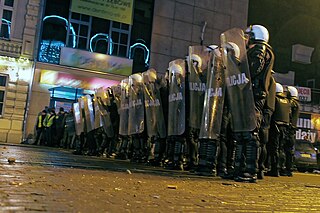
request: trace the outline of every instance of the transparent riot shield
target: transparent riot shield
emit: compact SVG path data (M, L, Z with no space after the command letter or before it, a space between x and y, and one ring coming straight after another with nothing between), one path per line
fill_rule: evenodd
M94 124L95 126L94 119L94 112L93 107L92 100L90 95L87 95L82 97L84 104L85 119L86 123L87 132L94 130Z
M208 71L207 76L206 91L203 106L202 120L200 129L199 138L214 139L218 139L219 133L220 135L222 117L224 105L225 87L225 79L224 72L220 50L216 49L211 53L211 57Z
M110 138L114 136L114 133L112 124L110 116L110 114L107 109L107 108L104 104L101 98L102 97L97 97L97 102L98 112L100 116L101 120L100 119L101 123L99 124L103 127L104 131L109 138Z
M251 131L255 129L256 125L256 120L255 107L251 81L245 45L245 41L244 34L242 30L237 28L233 28L221 34L220 38L221 40L221 46L223 50L223 61L226 68L225 77L228 97L228 101L230 105L232 121L232 127L234 132Z
M84 100L81 96L81 98L78 98L79 108L80 110L81 120L83 127L83 132L86 133L87 133L87 125L85 111L85 105Z
M144 106L145 104L146 122L147 132L149 137L155 136L159 136L161 138L165 138L166 136L166 129L164 117L163 113L162 104L160 93L160 85L158 86L156 82L157 78L157 74L155 69L150 69L149 70L143 73L143 77L144 85L143 83L144 95Z
M188 77L189 101L190 110L189 117L189 127L196 128L194 129L199 129L201 124L201 120L203 108L203 104L205 95L206 87L206 79L208 68L208 64L210 59L210 55L208 51L207 52L207 47L201 46L189 46L189 55L187 58L189 78Z
M143 81L142 76L139 72L130 76L129 77L129 111L128 130L128 134L130 135L142 133L144 130L144 109L143 88Z
M121 94L120 99L121 104L119 110L120 122L119 125L119 134L123 136L127 136L128 134L128 126L129 108L129 79L127 78L121 81Z
M74 115L75 127L76 131L76 135L78 135L79 136L83 131L84 133L84 128L83 123L81 110L80 105L79 103L74 103L73 105Z
M114 95L114 99L117 106L117 109L120 109L121 103L121 84L113 86L111 88Z
M182 58L169 62L169 91L168 124L168 136L177 135L182 135L185 131L186 120L185 119L186 115L185 106L185 62Z
M97 99L98 97L95 93L94 98L94 102L93 100L94 106L94 129L98 129L98 128L102 127L102 123L100 110L98 105L98 101Z

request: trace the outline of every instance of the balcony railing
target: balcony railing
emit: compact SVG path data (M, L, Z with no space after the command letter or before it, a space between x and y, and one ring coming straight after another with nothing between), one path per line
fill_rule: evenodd
M0 54L3 55L15 57L20 57L22 48L22 42L13 41L5 40L0 40Z

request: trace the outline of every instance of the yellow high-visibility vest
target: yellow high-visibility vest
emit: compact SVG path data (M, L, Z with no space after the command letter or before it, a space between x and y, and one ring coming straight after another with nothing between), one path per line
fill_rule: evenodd
M39 115L38 118L38 128L42 128L43 124L42 117L42 115Z

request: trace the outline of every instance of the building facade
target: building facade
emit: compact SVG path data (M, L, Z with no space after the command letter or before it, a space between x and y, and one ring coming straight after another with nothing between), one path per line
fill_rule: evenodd
M121 5L105 5L105 10L112 8L111 12L107 13L97 5L105 1L90 1L93 5L84 7L79 0L15 0L13 10L11 33L11 40L1 39L0 42L19 49L18 51L10 53L6 50L0 52L1 56L13 58L29 68L19 68L15 75L20 77L22 71L30 70L30 78L23 81L17 78L15 85L11 79L1 88L10 88L15 95L9 92L5 92L4 99L0 104L5 102L4 111L6 116L0 118L1 127L0 131L5 132L5 136L0 141L15 143L20 143L22 139L33 133L36 120L39 112L43 110L46 106L58 108L62 106L67 110L80 95L92 93L95 88L102 86L110 86L117 83L131 73L144 71L150 67L154 68L160 73L164 73L170 61L179 58L185 58L190 45L202 45L219 44L219 37L222 32L233 27L245 28L247 24L248 0L134 0L121 1ZM23 123L17 126L8 116L16 115L18 105L22 107L19 113L24 115L17 120ZM125 11L124 6L132 10L132 20L118 20L117 18L127 16L128 12L121 15L121 11ZM14 131L19 133L14 142L9 135ZM105 17L106 14L115 14L113 18ZM87 11L81 12L84 8L95 12L93 14ZM15 104L24 101L25 105L19 105ZM12 2L7 0L0 0L1 2ZM22 94L26 95L17 100ZM17 101L13 103L6 100Z
M25 128L26 114L29 101L30 87L32 83L32 78L34 61L33 54L39 8L39 4L38 1L26 0L0 0L0 14L1 18L0 23L1 28L0 29L0 142L20 143L23 137L23 133Z

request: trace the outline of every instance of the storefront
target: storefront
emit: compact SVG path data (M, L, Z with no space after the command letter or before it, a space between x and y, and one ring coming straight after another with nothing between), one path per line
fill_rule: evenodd
M31 90L29 110L27 116L27 121L26 136L34 133L34 129L38 114L47 106L52 108L54 106L57 112L61 106L62 107L68 112L73 103L77 101L77 98L87 94L93 94L95 89L102 87L106 88L119 83L122 79L131 74L133 61L129 59L97 53L69 48L62 48L60 59L60 65L36 62L32 88Z

